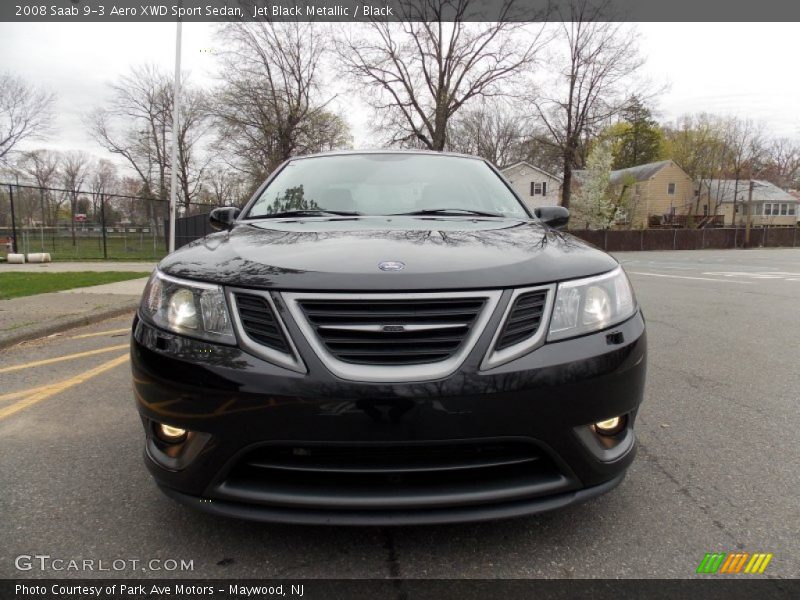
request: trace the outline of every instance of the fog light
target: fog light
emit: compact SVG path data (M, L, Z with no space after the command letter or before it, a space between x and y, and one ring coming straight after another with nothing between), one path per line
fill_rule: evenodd
M187 435L187 431L184 429L163 424L159 424L156 428L157 435L164 441L170 443L177 443L183 441Z
M598 422L594 424L595 431L599 434L609 436L615 435L622 431L625 426L625 418L624 417L615 417Z

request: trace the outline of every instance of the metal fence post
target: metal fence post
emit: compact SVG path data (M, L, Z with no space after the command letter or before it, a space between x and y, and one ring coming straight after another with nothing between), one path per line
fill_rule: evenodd
M104 205L104 194L100 194L101 220L102 241L103 245L103 255L104 259L108 259L107 246L107 238L106 225Z
M44 189L40 187L40 198L41 220L40 227L41 249L42 254L45 252L44 233L44 226L46 218L45 210L44 193Z
M677 228L674 228L673 226L673 235L672 250L676 250L676 244L677 232Z
M17 253L17 235L15 217L15 213L13 193L13 185L8 185L9 192L12 234L11 247L12 253Z
M604 245L603 250L606 251L607 251L608 245L608 229L604 229Z

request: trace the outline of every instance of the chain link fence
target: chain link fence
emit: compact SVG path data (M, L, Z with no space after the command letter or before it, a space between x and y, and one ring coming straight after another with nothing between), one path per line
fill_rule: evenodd
M50 253L53 260L158 260L167 254L167 221L169 214L169 201L146 197L5 183L0 183L0 258L12 251L25 254L43 252ZM209 212L215 205L199 203L179 204L177 217L188 217Z

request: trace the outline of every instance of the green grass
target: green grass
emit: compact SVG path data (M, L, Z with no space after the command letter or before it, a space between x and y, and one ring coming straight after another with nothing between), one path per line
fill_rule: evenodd
M90 286L116 282L150 276L148 272L122 272L110 271L108 272L82 272L42 273L20 272L0 273L0 300Z
M18 251L24 253L32 253L45 252L50 253L53 261L67 261L104 260L102 237L78 237L74 246L69 236L52 236L45 234L44 239L36 235L34 230L18 236ZM145 235L130 234L126 237L120 237L116 235L109 236L107 240L107 258L111 260L134 261L139 260L158 261L166 255L166 250L164 240L157 237L154 244L153 238ZM4 245L0 250L0 256L6 256Z

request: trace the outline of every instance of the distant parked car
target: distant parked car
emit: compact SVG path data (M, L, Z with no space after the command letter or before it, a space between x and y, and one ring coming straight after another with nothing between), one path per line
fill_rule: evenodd
M453 154L381 151L326 154L291 159L279 167L243 208L214 209L210 220L220 231L181 248L162 260L148 283L134 324L131 350L135 395L144 426L147 466L163 491L174 499L212 513L259 520L310 523L377 524L427 523L512 517L568 506L611 490L621 481L635 454L634 422L643 396L646 366L645 324L627 276L614 258L556 229L567 223L566 209L546 206L531 214L497 170L483 159Z

